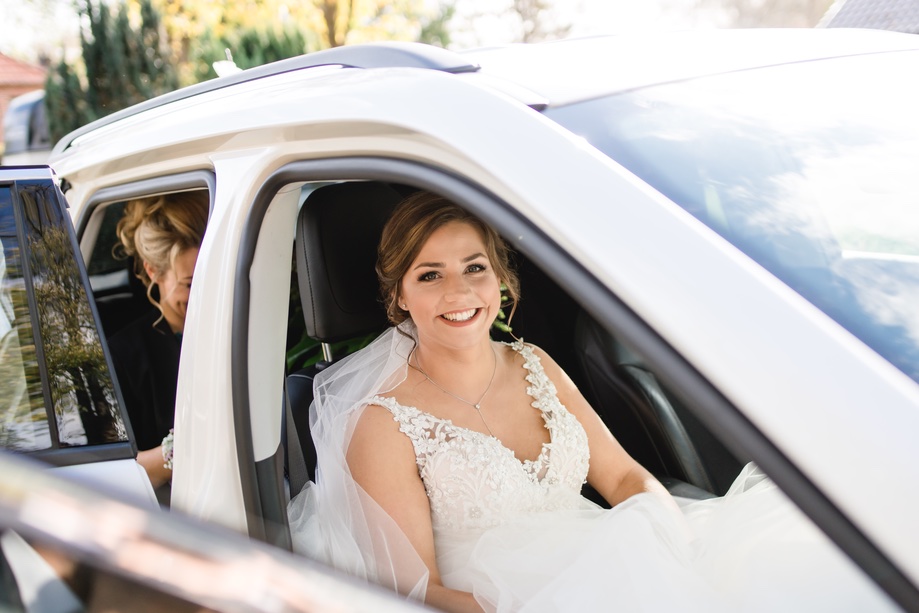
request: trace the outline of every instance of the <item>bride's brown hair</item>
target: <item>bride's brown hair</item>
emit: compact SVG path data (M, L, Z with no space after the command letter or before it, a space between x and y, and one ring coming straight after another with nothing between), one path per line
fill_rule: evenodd
M511 319L520 295L519 280L510 262L510 251L503 239L490 226L461 207L441 196L428 192L416 192L399 203L384 226L378 252L376 270L380 285L383 302L389 321L397 325L409 317L408 311L401 309L397 300L401 281L433 232L451 222L467 223L478 231L483 240L488 258L499 281L504 284L511 304Z

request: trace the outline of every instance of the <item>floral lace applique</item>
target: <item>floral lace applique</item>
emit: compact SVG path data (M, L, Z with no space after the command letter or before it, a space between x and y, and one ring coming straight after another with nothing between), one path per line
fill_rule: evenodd
M449 420L441 419L415 408L401 405L394 398L375 396L370 402L388 409L413 444L417 465L431 504L434 529L481 529L501 524L522 514L578 507L580 490L588 472L589 456L586 434L578 421L559 401L555 386L546 375L532 347L518 341L509 345L523 356L529 395L533 398L532 406L541 412L550 436L536 459L521 461L495 437L455 425Z

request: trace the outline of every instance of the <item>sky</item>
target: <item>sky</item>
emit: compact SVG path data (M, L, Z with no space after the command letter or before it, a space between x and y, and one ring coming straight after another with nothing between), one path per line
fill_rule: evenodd
M653 29L682 29L710 25L696 18L695 23L687 17L692 0L554 0L559 21L573 24L569 35L576 36ZM36 62L40 50L58 56L66 40L76 41L77 25L68 1L41 0L25 2L21 0L0 0L0 52L22 60ZM464 48L509 42L513 35L505 21L498 17L476 20L474 28L467 16L493 4L493 0L459 0L459 31L454 32L454 48ZM51 6L52 10L42 10L42 6Z
M713 25L698 17L691 17L692 0L555 0L554 5L557 10L556 17L559 22L572 24L569 36L584 36L658 29L685 29L695 27L709 27ZM453 33L454 42L460 47L470 47L508 42L514 34L498 15L488 19L477 19L475 28L467 27ZM460 0L458 12L460 16L457 22L462 23L463 13L475 12L477 4L487 7L494 0Z

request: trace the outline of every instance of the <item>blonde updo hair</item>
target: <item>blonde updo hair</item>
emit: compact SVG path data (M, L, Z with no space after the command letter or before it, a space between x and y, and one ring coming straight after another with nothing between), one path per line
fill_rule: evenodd
M172 269L178 255L190 248L200 248L207 222L209 202L207 191L199 190L168 194L149 198L131 200L126 205L124 215L117 225L116 231L122 244L116 246L116 257L134 257L134 272L147 289L147 297L153 305L162 310L152 295L153 282L142 265L146 262L162 274Z
M520 295L519 280L510 262L510 251L503 239L487 224L464 209L439 195L428 192L416 192L399 203L384 226L378 252L376 270L380 286L382 299L389 321L396 326L408 318L409 313L398 306L398 298L401 282L430 236L439 228L451 222L465 223L476 229L483 240L488 258L499 281L505 285L512 306L511 319Z

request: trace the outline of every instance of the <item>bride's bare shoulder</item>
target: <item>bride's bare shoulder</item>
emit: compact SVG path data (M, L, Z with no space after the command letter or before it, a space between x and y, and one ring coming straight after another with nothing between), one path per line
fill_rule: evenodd
M400 430L400 426L390 409L377 402L371 402L364 407L356 421L348 451L348 459L349 463L366 453L377 458L384 457L398 457L408 455L414 463L414 452L410 440ZM379 398L382 403L386 402L386 398Z

